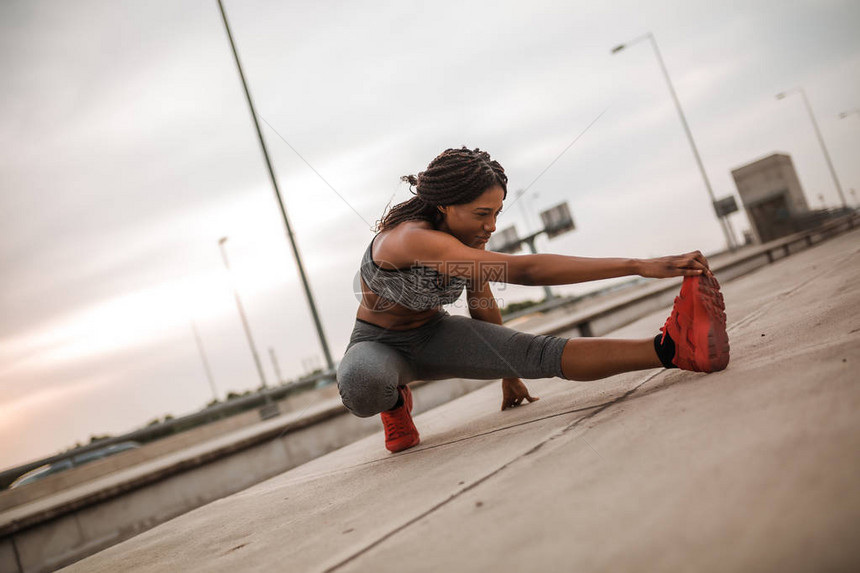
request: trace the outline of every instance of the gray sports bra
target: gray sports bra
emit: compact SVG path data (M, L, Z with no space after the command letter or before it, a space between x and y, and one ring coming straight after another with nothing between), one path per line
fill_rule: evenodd
M417 265L404 269L384 269L378 266L372 257L372 247L376 237L374 237L364 254L360 268L360 275L372 293L415 311L423 311L453 303L459 298L469 280L444 274L431 267Z

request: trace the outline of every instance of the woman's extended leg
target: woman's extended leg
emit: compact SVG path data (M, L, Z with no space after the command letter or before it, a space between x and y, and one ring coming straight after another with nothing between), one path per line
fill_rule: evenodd
M562 354L562 369L565 378L580 381L596 380L624 372L662 367L663 365L657 355L653 339L633 340L586 338L568 339Z
M440 322L434 335L414 356L417 378L432 379L460 377L478 379L489 379L511 377L527 379L557 377L581 381L595 380L628 371L663 367L656 351L653 339L635 340L600 339L596 338L572 339L525 333L501 326L460 316L450 316Z
M721 371L728 365L730 348L727 333L724 301L715 277L685 277L671 314L661 329L664 335L657 339L627 340L591 338L565 339L553 336L527 334L497 325L462 317L447 317L440 322L434 335L414 356L417 377L428 379L456 377L483 379L514 377L529 379L555 376L582 381L596 380L624 372L663 367L703 372Z

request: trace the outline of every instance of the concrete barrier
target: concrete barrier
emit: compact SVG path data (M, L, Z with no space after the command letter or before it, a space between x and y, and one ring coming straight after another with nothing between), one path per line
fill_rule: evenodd
M224 426L235 425L236 420L248 418L253 422L270 417L269 412L290 411L289 404L302 401L307 394L306 390L317 387L320 381L333 378L333 374L321 373L228 400L187 415L167 420L117 436L107 438L61 453L0 471L0 488L6 488L18 477L33 469L111 445L129 441L148 443L168 440L178 434L185 436L219 433ZM4 509L4 492L0 492L0 510ZM272 402L277 402L277 408L272 407ZM51 482L50 477L43 481ZM239 425L248 425L245 421Z
M52 571L135 535L185 512L243 489L382 429L378 418L358 418L347 412L338 398L332 398L301 411L256 424L115 473L0 513L0 572L23 572ZM415 413L428 410L492 382L453 379L413 384Z
M377 418L360 419L353 416L335 398L301 412L265 421L154 459L0 513L0 571L19 573L49 571L73 562L195 508L241 490L381 429ZM585 336L605 333L670 303L680 281L655 281L607 304L560 317L539 327L543 333L567 332L574 329ZM713 267L724 282L858 226L858 217L852 216L827 226L748 250ZM443 380L413 384L416 413L427 410L485 385L487 381Z
M256 424L261 420L258 410L254 409L184 431L146 444L140 448L128 451L53 475L21 488L0 491L0 512L59 492L110 474L200 443L231 432ZM329 386L295 395L276 402L280 412L285 413L296 412L322 400L333 398L338 395L336 387ZM118 442L132 439L135 434L126 434L111 441Z

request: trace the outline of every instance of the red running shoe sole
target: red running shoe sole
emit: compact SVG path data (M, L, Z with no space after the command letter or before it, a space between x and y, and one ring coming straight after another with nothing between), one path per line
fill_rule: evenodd
M719 289L719 284L715 277L701 276L685 278L691 282L693 299L693 318L692 331L687 335L692 337L694 353L694 362L683 366L676 363L679 367L702 372L713 372L725 369L729 361L730 349L726 326L726 320L724 298Z

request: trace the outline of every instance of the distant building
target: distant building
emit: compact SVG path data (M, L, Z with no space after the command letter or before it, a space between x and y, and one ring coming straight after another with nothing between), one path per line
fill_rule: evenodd
M739 194L758 242L767 242L800 230L801 222L807 218L809 208L790 156L786 154L776 153L731 171Z

